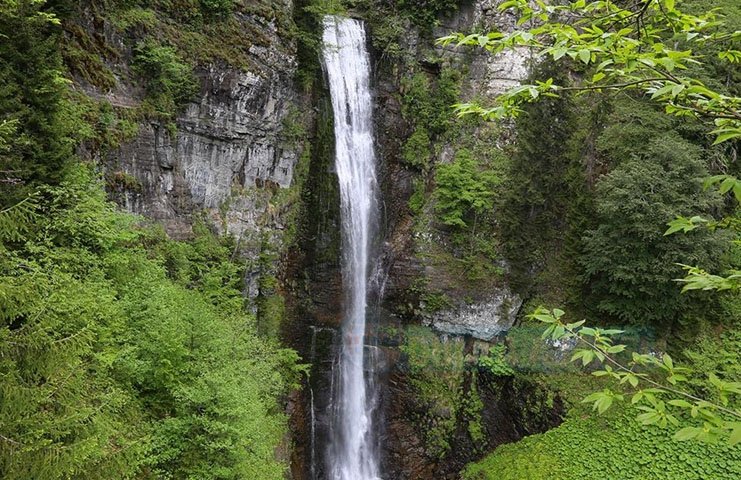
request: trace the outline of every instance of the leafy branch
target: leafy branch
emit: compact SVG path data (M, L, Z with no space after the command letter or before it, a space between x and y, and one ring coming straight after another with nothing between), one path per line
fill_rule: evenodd
M676 281L683 284L682 292L693 290L714 291L741 291L741 270L729 270L726 276L712 274L698 267L680 264L688 273L685 277ZM687 233L699 228L715 229L720 228L731 229L737 232L741 231L741 222L737 216L726 217L718 221L706 219L699 216L695 216L688 218L680 216L668 223L668 228L664 234L666 236L680 232ZM717 187L720 194L732 194L737 203L741 204L741 181L732 175L716 175L705 179L704 188Z
M575 85L557 85L552 78L512 88L500 95L492 106L482 106L474 103L457 105L458 115L477 114L489 119L500 119L518 115L524 103L536 101L542 96L555 96L568 91L579 93L590 91L637 89L664 105L668 114L711 119L714 123L715 144L741 137L741 98L724 94L708 87L699 80L684 74L691 66L702 64L706 56L698 53L713 45L720 61L732 64L741 63L741 51L737 47L741 31L724 32L715 11L697 15L686 14L676 9L674 0L641 0L621 6L612 2L579 0L560 5L549 4L542 0L508 0L499 5L500 11L513 10L518 18L514 31L466 34L456 33L437 39L440 45L473 46L483 48L494 54L507 50L529 50L535 59L550 57L555 62L569 60L585 66L584 78L575 80Z
M598 377L608 377L614 379L621 388L632 389L631 403L643 412L636 417L644 425L683 427L674 434L675 440L688 440L715 441L725 438L730 445L741 443L741 411L731 406L730 400L733 395L741 395L741 382L727 382L710 373L708 380L718 397L717 401L705 399L681 387L688 380L692 370L676 365L667 353L661 355L632 352L630 361L624 361L616 356L626 350L626 345L614 343L614 336L621 334L623 330L586 327L584 320L568 324L563 319L565 312L559 309L548 310L541 307L527 317L548 325L542 336L553 341L575 340L586 348L577 348L571 358L572 362L580 361L586 367L594 362L603 367L591 373ZM615 402L625 400L625 395L607 388L587 396L582 402L593 403L593 407L600 415L608 410Z

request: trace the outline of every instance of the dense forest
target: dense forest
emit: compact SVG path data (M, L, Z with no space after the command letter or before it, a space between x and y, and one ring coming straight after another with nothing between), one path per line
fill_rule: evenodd
M379 398L381 477L389 480L455 478L470 480L725 479L741 477L741 164L741 5L735 0L584 2L364 0L84 0L0 0L0 478L7 479L329 479L316 452L333 426L328 418L342 305L340 213L330 96L320 60L322 17L333 14L362 20L369 35L381 212L379 221L378 312L371 346L384 357Z

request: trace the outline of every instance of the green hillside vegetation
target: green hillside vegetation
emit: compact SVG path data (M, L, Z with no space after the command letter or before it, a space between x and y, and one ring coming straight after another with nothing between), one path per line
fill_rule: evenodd
M0 8L0 165L0 337L0 470L4 479L246 478L283 479L287 468L277 452L285 446L287 423L282 400L298 381L297 354L258 336L254 316L246 312L242 292L242 266L232 261L235 245L198 224L189 242L170 241L159 226L122 212L106 199L103 179L96 166L81 162L72 152L80 140L97 140L98 125L89 123L90 104L73 95L66 81L57 42L62 32L42 2L3 2ZM156 64L173 62L170 51L152 47L139 64L145 74ZM171 96L172 86L158 74L157 92ZM164 73L167 79L185 78L177 68Z

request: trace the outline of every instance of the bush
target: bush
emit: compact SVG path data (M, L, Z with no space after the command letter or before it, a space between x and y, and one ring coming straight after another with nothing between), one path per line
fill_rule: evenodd
M499 182L499 178L490 170L482 168L467 150L460 150L452 163L439 165L435 175L436 188L434 193L435 201L435 210L440 216L440 220L444 225L461 229L475 229L477 223L481 217L491 212L494 201L494 188Z
M439 22L438 17L451 14L458 9L459 0L400 0L398 3L401 10L412 19L414 23L425 31L431 31Z
M404 162L411 166L416 167L422 170L427 170L429 167L429 159L431 152L431 141L428 133L426 129L422 127L418 127L403 145L402 158Z
M286 421L279 400L296 382L296 352L280 349L258 337L255 319L245 311L242 293L242 268L229 260L233 245L218 238L202 225L195 225L195 238L189 242L170 242L160 230L143 227L135 217L116 212L114 205L106 201L101 181L85 166L72 166L60 185L45 187L32 214L16 215L12 222L25 224L12 230L23 242L0 242L0 376L4 379L0 416L4 436L13 442L0 441L0 468L4 479L131 478L284 478L285 467L274 455L286 432Z
M200 0L201 10L206 18L223 17L229 16L232 12L234 7L234 0Z
M191 66L182 60L174 48L162 45L152 40L148 40L139 44L134 50L134 71L142 76L145 80L147 96L146 101L154 110L156 114L171 118L179 107L191 100L197 92L198 83L193 74Z
M645 427L635 420L636 411L628 406L621 411L615 411L608 417L588 416L568 419L560 426L543 434L533 435L515 443L500 446L495 452L479 462L468 466L461 477L466 480L540 480L557 479L580 480L607 479L636 480L658 479L693 480L736 478L741 475L741 449L724 445L693 443L692 448L681 447L672 438L671 429L665 430L655 426Z

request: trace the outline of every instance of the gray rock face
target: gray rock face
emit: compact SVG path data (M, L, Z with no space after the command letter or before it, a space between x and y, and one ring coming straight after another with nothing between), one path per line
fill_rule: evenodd
M94 157L102 163L107 173L126 180L111 191L116 200L129 211L160 221L170 235L176 238L185 237L190 233L194 215L204 212L221 231L239 235L247 229L273 229L272 215L262 190L274 193L292 185L294 168L299 156L300 146L283 138L282 132L289 113L298 118L297 107L300 99L293 81L297 64L295 39L288 37L278 24L293 15L293 0L277 0L241 10L235 18L242 31L248 52L240 52L236 67L219 62L198 65L195 72L202 88L193 101L182 109L172 126L161 120L145 120L139 123L138 135L115 150L102 153L93 148L80 154ZM84 75L76 77L76 87L94 99L105 101L118 108L134 109L140 106L146 95L141 76L132 70L134 59L133 46L142 39L136 29L123 31L94 9L82 11L73 23L112 54L101 59L116 81L113 86L102 89L89 83ZM232 208L259 208L244 216Z
M200 83L200 92L180 112L172 125L156 119L141 121L136 137L103 154L95 150L79 152L100 161L108 177L121 180L110 187L113 198L127 210L160 222L172 238L186 238L191 234L194 220L202 216L220 233L228 233L236 238L239 251L247 263L246 294L251 299L259 294L259 279L262 274L277 275L278 264L260 265L260 253L274 255L282 250L285 219L290 209L280 192L294 185L294 172L302 147L295 137L288 140L282 131L287 123L307 125L313 117L298 112L303 100L293 82L297 65L295 39L287 38L277 26L277 16L292 18L293 0L278 0L268 7L237 15L249 49L237 66L215 63L199 65L194 72ZM78 21L81 28L118 52L114 59L103 59L117 80L110 90L102 91L79 77L75 86L94 99L106 101L117 108L134 109L141 105L145 97L141 76L132 71L135 32L122 33L109 22L85 12Z
M442 332L457 335L468 335L481 340L491 340L497 335L508 330L514 323L518 312L522 304L522 299L504 288L496 292L486 301L469 304L463 304L456 308L444 310L430 315L426 320L427 324Z
M452 260L448 255L452 250L435 224L435 214L428 203L416 217L411 216L406 205L413 191L415 172L400 160L403 139L395 132L410 130L401 118L398 87L386 78L379 82L379 124L385 135L379 137L387 171L384 181L389 225L385 250L390 265L387 298L389 308L404 304L415 305L414 292L423 288L434 295L443 296L452 307L434 314L421 313L425 322L443 332L488 340L511 327L522 300L512 293L504 281L486 279L475 284L450 267ZM412 32L405 39L404 49L408 51L424 65L430 48L434 48L442 66L461 71L461 100L491 104L495 97L526 78L531 57L527 49L493 55L481 48L433 46ZM433 32L433 39L455 32L512 31L515 27L516 17L508 12L500 12L497 7L503 0L478 0L464 3L455 14L443 19ZM438 165L452 162L461 147L497 134L492 126L484 124L465 131L465 138L438 143L432 163ZM501 264L502 271L506 271L507 265ZM424 312L426 306L420 305L420 310Z
M189 104L177 120L177 131L174 137L157 123L142 125L138 137L112 154L108 163L138 179L142 186L139 192L127 194L125 204L127 209L162 221L170 234L177 237L187 234L191 214L205 209L214 217L226 232L238 235L248 228L257 228L259 221L254 215L243 215L231 209L260 205L267 208L266 202L251 201L242 197L254 195L256 190L267 188L287 188L292 184L293 171L298 155L296 147L286 145L281 138L282 123L296 99L291 80L295 65L295 58L284 54L272 73L264 75L213 66L200 73L203 87L198 102Z
M530 52L526 47L493 55L482 49L445 47L444 52L445 56L460 57L459 61L470 67L468 90L464 94L470 98L480 96L491 98L520 83L528 74L528 65L532 58ZM497 31L505 33L510 32L516 27L516 16L509 11L501 12L498 7L502 0L478 0L470 4L462 6L459 12L438 28L436 36L448 35L451 31L466 32L477 32Z

